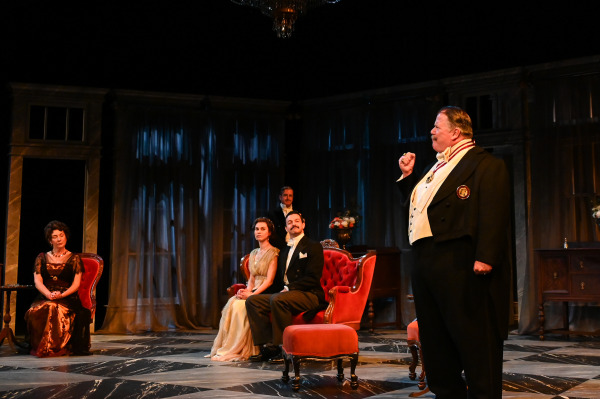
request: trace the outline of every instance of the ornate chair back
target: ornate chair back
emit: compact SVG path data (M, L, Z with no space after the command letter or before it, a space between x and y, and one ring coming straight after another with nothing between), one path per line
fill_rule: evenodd
M79 255L84 265L85 272L82 275L80 286L78 292L82 305L88 309L90 309L92 318L94 317L96 306L96 299L95 290L97 283L101 276L103 271L103 260L99 255L91 253L80 253Z
M338 324L344 324L358 330L366 304L373 276L376 258L374 250L359 258L353 258L350 252L342 249L327 247L324 251L324 265L321 283L329 305L327 309L319 312L308 322L302 313L293 317L293 324L317 324L321 323Z
M321 243L324 247L324 263L322 276L320 281L329 305L327 309L315 313L301 313L293 317L293 324L319 324L323 323L338 324L345 324L357 330L360 328L360 324L368 297L373 277L376 259L376 254L374 250L359 258L353 258L350 252L336 247L337 243L332 240L327 240ZM247 280L249 276L249 254L240 259L240 270ZM229 297L233 296L240 289L246 287L242 282L230 286L227 290Z

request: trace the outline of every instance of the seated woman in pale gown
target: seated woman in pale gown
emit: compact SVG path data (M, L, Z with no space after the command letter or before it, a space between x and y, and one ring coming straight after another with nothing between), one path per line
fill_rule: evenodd
M279 250L270 244L269 239L274 230L274 225L270 219L261 217L255 220L253 226L255 238L260 246L250 252L249 263L250 275L246 289L239 290L236 295L231 297L223 309L218 332L212 347L210 356L212 360L223 361L242 361L247 359L251 356L259 353L259 347L254 345L246 312L245 301L250 295L272 293L272 284L276 273Z

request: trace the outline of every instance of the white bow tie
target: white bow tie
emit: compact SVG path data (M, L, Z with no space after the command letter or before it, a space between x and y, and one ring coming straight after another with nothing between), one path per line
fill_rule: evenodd
M293 247L294 245L294 240L292 239L293 240L289 240L287 244L289 247Z
M444 151L436 154L436 159L437 157L438 161L442 161L447 163L449 160L451 152L451 147L447 147Z

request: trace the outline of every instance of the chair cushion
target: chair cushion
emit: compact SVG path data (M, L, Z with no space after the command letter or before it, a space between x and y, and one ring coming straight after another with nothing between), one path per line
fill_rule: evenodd
M349 354L358 352L358 337L356 331L352 328L348 326L340 324L305 324L301 325L293 325L289 326L284 330L283 337L283 348L286 353L298 356L307 356L330 357L342 354Z

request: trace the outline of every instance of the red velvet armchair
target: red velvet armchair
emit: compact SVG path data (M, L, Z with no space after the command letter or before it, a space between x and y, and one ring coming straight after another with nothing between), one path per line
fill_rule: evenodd
M92 321L95 314L96 306L96 301L95 290L97 283L101 276L103 271L103 260L99 255L91 253L80 253L79 255L84 265L84 272L82 276L78 292L82 304L85 308L90 309Z
M329 303L328 308L319 312L308 323L303 317L303 313L294 316L292 324L344 324L358 330L366 304L372 280L376 261L376 255L374 250L359 258L353 258L350 252L324 244L324 265L321 282L325 294L325 298ZM241 259L240 267L245 276L249 277L248 261L250 255L246 255ZM235 284L227 289L229 296L234 295L240 288L244 288L245 284Z
M249 263L249 259L250 255L247 254L241 258L240 263L240 269L246 281L250 278ZM246 288L246 284L240 283L236 283L227 288L228 297L231 297L236 294L238 290Z

